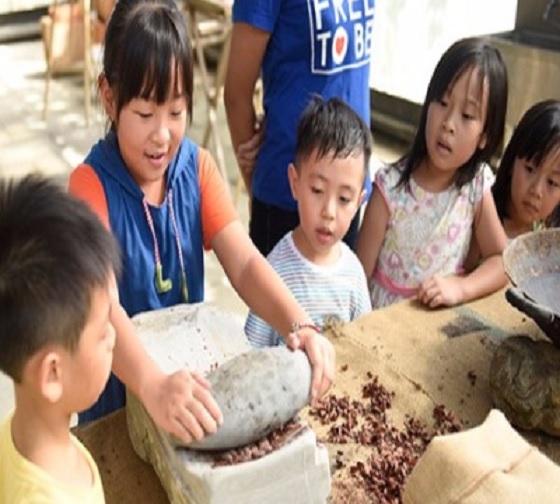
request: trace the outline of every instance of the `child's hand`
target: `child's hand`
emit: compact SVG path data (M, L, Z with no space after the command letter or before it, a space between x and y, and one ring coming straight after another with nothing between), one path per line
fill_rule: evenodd
M239 145L236 154L236 158L239 166L245 178L251 178L254 168L260 147L262 143L264 136L263 120L261 118L256 121L253 136L246 142Z
M201 441L206 434L214 433L223 420L220 410L210 392L210 385L206 379L196 373L191 373L185 370L181 370L169 375L163 374L159 381L152 382L152 386L143 395L143 402L148 412L158 426L181 440L187 444L194 440Z
M443 306L455 306L463 301L463 292L460 278L455 276L434 276L422 283L419 288L416 297L418 301L431 308Z
M317 401L325 394L330 387L334 379L336 364L335 350L331 342L321 334L317 333L314 329L305 327L298 330L297 333L291 333L287 339L287 345L292 349L301 349L305 351L312 366L313 371L310 402L312 406L317 405Z

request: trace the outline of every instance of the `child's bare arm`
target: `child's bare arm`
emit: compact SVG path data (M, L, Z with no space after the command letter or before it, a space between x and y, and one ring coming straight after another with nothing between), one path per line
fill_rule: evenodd
M478 207L475 219L474 238L480 249L481 262L475 270L465 277L466 282L470 280L466 287L466 301L471 300L493 292L505 286L507 281L502 258L502 254L507 244L507 237L502 224L498 216L492 194L488 191L484 195Z
M378 189L374 187L374 191L366 207L356 245L356 253L360 261L364 268L368 282L374 273L382 243L384 239L389 217L389 210L383 197Z
M422 283L417 294L417 299L421 302L432 308L440 306L451 306L473 300L489 294L505 286L507 281L501 255L507 244L507 237L497 214L493 198L490 192L486 192L483 197L476 212L474 224L474 233L471 239L471 244L476 243L480 250L481 260L476 268L464 276L451 276L447 277L435 276Z
M256 314L277 330L285 338L289 348L300 348L306 352L313 367L312 399L321 397L329 388L334 378L335 370L335 356L334 347L325 337L308 327L304 327L295 334L291 332L293 323L306 324L310 322L309 317L280 277L254 245L240 222L236 220L230 223L214 237L211 244L230 281L240 296L252 310Z
M471 273L465 276L434 276L421 283L416 296L417 300L431 308L443 306L452 306L471 301L489 294L505 286L507 280L504 272L501 254L496 254L487 258Z
M223 419L218 406L212 396L208 382L197 374L182 370L170 375L163 372L144 349L138 338L133 324L117 299L113 300L111 321L115 328L117 335L114 351L113 370L118 377L141 401L157 425L187 443L194 439L201 440L206 434L215 432Z
M473 235L471 240L470 247L467 257L463 265L464 272L468 274L478 267L481 261L481 255L480 248L476 239L476 232L474 224L473 227Z

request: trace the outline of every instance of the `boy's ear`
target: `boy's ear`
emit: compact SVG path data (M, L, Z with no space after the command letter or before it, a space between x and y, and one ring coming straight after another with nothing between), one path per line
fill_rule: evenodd
M486 133L482 133L482 134L479 141L478 146L479 149L483 149L486 147L487 141L487 135Z
M38 376L40 393L46 400L52 403L58 402L62 396L63 390L63 386L62 379L63 375L62 362L62 356L55 350L50 350L41 357L39 364Z
M359 210L361 206L365 201L365 200L367 193L366 189L363 189L359 197L357 208Z
M298 175L297 171L293 163L290 163L288 167L288 175L291 192L293 197L297 202L297 191L295 185L296 180L297 182Z
M98 82L100 97L107 115L113 123L116 119L116 106L113 91L105 75L106 74L100 74Z

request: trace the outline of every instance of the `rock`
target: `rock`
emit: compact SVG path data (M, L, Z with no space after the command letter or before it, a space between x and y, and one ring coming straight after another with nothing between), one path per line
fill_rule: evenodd
M490 367L490 387L494 404L503 411L511 423L524 430L540 430L554 436L560 436L560 350L547 341L536 341L526 336L514 336L504 341L495 351Z
M257 441L295 416L308 402L311 385L311 366L305 353L301 351L291 351L287 347L281 346L250 351L232 358L207 376L212 386L212 392L222 412L224 420L217 433L207 437L201 442L193 442L188 447L203 450L219 450L235 448Z

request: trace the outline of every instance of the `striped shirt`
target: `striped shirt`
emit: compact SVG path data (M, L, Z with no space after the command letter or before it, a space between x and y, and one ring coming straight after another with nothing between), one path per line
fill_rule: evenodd
M335 264L324 266L317 265L304 258L293 242L292 232L288 232L266 258L292 292L311 319L321 329L327 320L334 319L343 322L349 322L366 313L371 312L371 303L364 270L356 256L344 242L340 242L341 256ZM283 338L269 325L251 311L246 321L245 332L251 344L255 347L277 346L283 342Z

